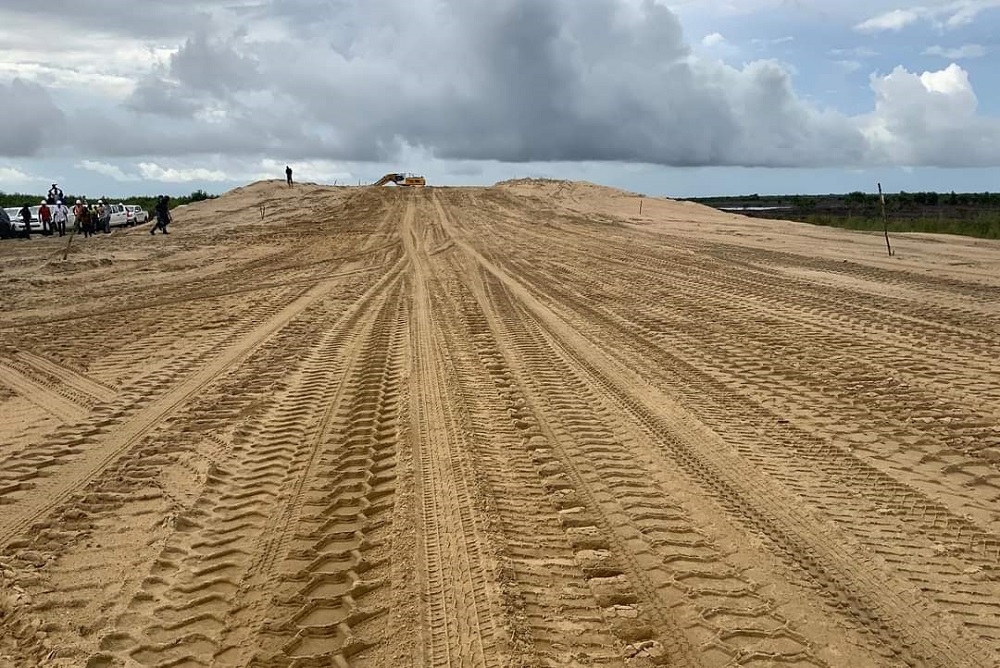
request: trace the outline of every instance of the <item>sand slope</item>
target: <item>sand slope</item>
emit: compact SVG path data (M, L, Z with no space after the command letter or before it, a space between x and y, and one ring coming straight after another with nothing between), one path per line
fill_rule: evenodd
M259 182L178 211L169 238L135 229L75 242L66 262L59 238L0 243L0 665L121 666L907 666L996 666L1000 661L1000 244L931 235L897 237L889 259L880 236L732 216L671 200L641 197L591 184L523 179L487 188L365 189Z

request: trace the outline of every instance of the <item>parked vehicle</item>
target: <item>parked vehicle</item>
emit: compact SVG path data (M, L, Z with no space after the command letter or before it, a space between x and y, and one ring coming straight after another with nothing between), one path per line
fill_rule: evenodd
M110 218L109 227L122 227L128 224L128 216L124 204L109 204L108 206L110 210Z
M20 213L21 207L10 207L5 209L11 220L12 229L18 233L23 233L24 229L24 225ZM30 227L31 234L43 234L43 227L42 223L38 217L39 205L35 206L30 206L29 210L31 214Z
M124 205L128 219L127 225L131 226L140 225L148 222L148 216L141 206L137 205Z

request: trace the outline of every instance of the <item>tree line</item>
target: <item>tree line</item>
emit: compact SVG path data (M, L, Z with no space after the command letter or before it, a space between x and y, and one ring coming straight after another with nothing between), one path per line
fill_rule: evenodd
M970 193L904 192L885 194L885 203L889 231L945 233L996 239L1000 238L1000 193ZM755 194L730 197L689 198L693 201L717 208L751 208L739 212L750 217L790 220L814 224L875 231L882 230L883 224L879 194L856 191L845 194L815 195L763 195Z
M112 197L104 197L88 195L86 199L88 203L94 203L102 199L106 202L117 204L118 203L141 206L145 211L151 211L157 202L158 195L140 195L116 198ZM6 193L0 190L0 207L6 208L13 207L20 207L28 204L33 206L39 204L41 200L46 198L44 194L13 193ZM170 201L171 208L190 203L216 198L217 196L198 189L188 195L171 196ZM64 202L70 207L78 199L84 200L84 196L67 193L64 193Z

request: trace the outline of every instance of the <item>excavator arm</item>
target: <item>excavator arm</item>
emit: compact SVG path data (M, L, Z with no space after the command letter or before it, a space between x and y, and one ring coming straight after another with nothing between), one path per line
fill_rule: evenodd
M380 180L373 184L375 186L381 186L385 185L390 182L398 183L405 178L403 174L395 173L388 173L383 176Z

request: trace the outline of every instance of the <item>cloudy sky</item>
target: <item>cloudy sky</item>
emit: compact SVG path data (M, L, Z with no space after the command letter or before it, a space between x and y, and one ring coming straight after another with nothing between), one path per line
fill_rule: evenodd
M0 191L44 191L55 180L67 191L90 194L221 192L254 179L281 178L288 163L302 181L353 183L372 181L388 170L424 173L431 184L486 184L521 175L584 179L659 195L872 191L879 180L889 190L1000 191L1000 0L790 0L49 0L3 0L0 9Z

